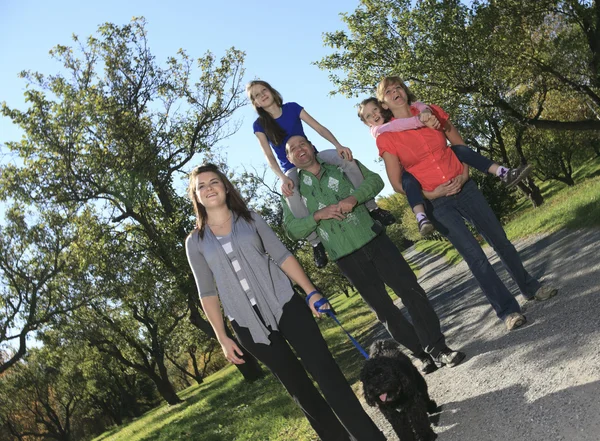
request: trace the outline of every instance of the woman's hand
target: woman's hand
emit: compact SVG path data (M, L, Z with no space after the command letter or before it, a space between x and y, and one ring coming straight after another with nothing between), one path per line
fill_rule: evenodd
M467 179L463 174L458 175L449 181L450 185L446 188L447 192L446 195L448 196L453 195L459 193L462 189L463 185L466 183Z
M431 192L423 191L424 196L428 199L431 200L446 196L450 196L459 193L464 185L468 178L462 174L461 174L444 183L441 184L432 191Z
M443 197L448 195L448 189L451 185L451 181L448 181L441 184L432 191L431 192L425 191L423 191L424 196L429 200L433 200L438 198Z
M228 337L224 337L223 339L219 340L224 354L227 360L237 365L239 364L243 364L246 362L241 358L243 355L243 353L238 346L235 341Z
M352 161L353 157L351 149L343 146L340 146L340 147L336 149L338 153L338 155L343 159L347 159L345 160Z
M315 293L310 297L309 302L309 307L314 315L318 318L322 317L321 316L321 313L318 312L314 306L314 305L317 301L322 299L324 297L319 293ZM320 307L323 309L330 309L330 305L327 303L323 305Z
M284 196L289 197L293 195L294 184L292 180L288 177L287 176L284 178L282 178L281 189Z

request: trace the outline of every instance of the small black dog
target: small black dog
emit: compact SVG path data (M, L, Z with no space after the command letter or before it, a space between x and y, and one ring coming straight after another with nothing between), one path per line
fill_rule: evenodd
M437 404L429 397L427 385L423 377L412 363L408 356L401 352L396 342L392 340L378 340L370 347L370 359L366 362L361 371L360 378L362 382L365 400L371 407L376 405L390 423L401 441L429 441L436 440L437 436L431 427L428 414L439 411Z

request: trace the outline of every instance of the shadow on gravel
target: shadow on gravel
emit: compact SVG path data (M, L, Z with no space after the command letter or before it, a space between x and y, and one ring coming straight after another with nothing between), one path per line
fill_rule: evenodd
M566 292L571 292L574 298L568 300L579 303L579 308L591 308L597 312L599 307L591 300L577 299L578 290L589 291L589 286L595 286L595 290L589 294L593 297L598 293L600 283L589 283L594 280L600 281L600 268L590 269L590 262L598 262L598 247L588 245L600 242L600 229L584 230L573 241L573 231L561 231L543 238L519 250L526 268L533 276L555 284L559 289L559 297L547 304L552 304L562 298ZM463 262L465 269L456 276L439 282L427 292L431 302L444 323L444 332L472 332L478 329L479 325L495 315L471 273ZM511 292L518 295L520 292L497 257L493 252L491 260L494 268ZM486 312L475 321L464 323L461 318L461 312L480 305L487 305ZM448 268L445 264L441 266L434 275L421 274L420 282L425 284L428 279ZM544 314L551 314L553 319L560 320L560 310L544 311ZM526 313L533 317L543 304L537 304Z
M461 349L472 355L483 355L510 346L524 346L529 348L524 355L525 361L537 362L543 353L544 363L562 363L571 359L576 359L581 355L579 351L579 342L586 340L589 334L598 333L598 315L599 309L598 290L584 294L568 293L564 291L560 296L545 303L536 303L525 311L528 321L525 326L515 331L503 333L499 338L479 339L473 340ZM493 357L478 357L474 362L473 368L488 366L495 363ZM568 308L568 320L565 320L565 312Z
M411 263L420 269L428 265L434 261L438 258L438 256L434 254L430 254L422 252L417 252L417 253L413 259L411 259Z
M536 439L574 441L597 441L600 433L600 421L597 417L597 398L600 394L600 382L596 381L590 383L568 388L545 396L533 402L528 402L525 396L527 392L525 387L517 385L457 402L443 403L442 420L442 431L439 435L439 441L454 440L468 440L487 441ZM479 427L476 433L467 428ZM579 426L585 421L585 431ZM492 407L489 403L496 403Z

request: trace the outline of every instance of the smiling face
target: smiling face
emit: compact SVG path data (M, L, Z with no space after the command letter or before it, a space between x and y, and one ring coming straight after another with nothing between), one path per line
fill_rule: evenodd
M373 102L368 102L361 108L361 117L364 122L370 127L374 127L382 125L385 123L384 117L381 114L381 108L377 103Z
M251 97L251 101L256 108L263 108L267 107L271 105L275 102L273 95L270 89L264 85L260 84L255 84L249 89L249 93Z
M195 194L198 201L201 204L206 208L211 208L220 206L226 204L226 200L227 192L224 184L220 178L216 173L209 171L197 174L196 181Z
M301 168L305 168L312 165L315 161L315 157L314 148L310 142L301 136L292 136L286 144L286 151L288 160L298 167Z
M393 111L393 110L401 108L408 106L408 97L404 88L401 84L391 84L385 88L383 92L383 97L382 101L384 106Z

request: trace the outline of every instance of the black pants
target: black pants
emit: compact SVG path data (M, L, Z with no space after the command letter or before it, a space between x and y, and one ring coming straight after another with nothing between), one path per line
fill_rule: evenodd
M358 250L337 260L336 263L342 272L356 288L362 297L395 340L410 350L415 356L424 350L435 356L446 347L444 336L441 331L439 319L422 288L418 283L415 275L397 248L384 232ZM407 320L388 294L385 285L389 286L401 299L412 319L414 326Z
M239 341L245 349L267 366L283 385L294 400L298 403L311 425L323 441L377 441L387 439L367 415L332 356L308 307L300 296L295 295L284 307L278 330L270 334L271 345L259 344L254 342L247 328L240 327L233 320L232 325ZM307 370L315 380L324 394L324 400L308 376ZM289 345L293 347L302 361L300 362Z

